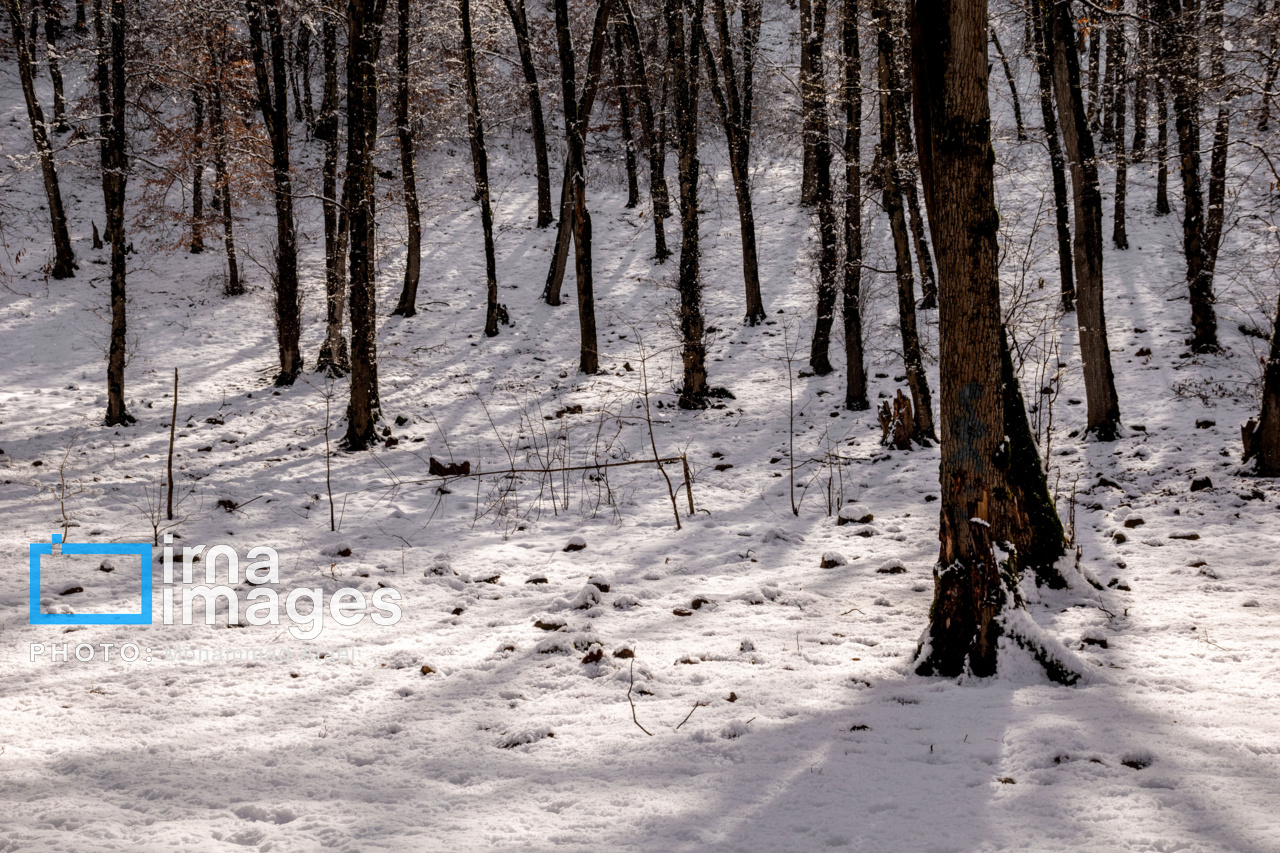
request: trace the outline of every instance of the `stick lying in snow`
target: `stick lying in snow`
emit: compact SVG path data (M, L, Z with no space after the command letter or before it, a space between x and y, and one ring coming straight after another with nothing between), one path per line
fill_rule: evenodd
M632 698L632 692L634 684L634 657L632 657L630 667L630 682L627 697L630 704L634 723L647 735L652 736L652 734L639 723L636 714L635 704Z

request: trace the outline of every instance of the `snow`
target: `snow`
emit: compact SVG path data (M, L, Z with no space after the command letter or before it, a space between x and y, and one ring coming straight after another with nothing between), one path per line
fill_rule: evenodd
M1237 427L1256 410L1257 342L1235 330L1275 297L1273 281L1218 279L1223 355L1185 354L1189 322L1176 217L1154 218L1152 164L1130 167L1130 251L1107 251L1108 322L1125 426L1116 443L1086 442L1074 318L1052 315L1052 288L1017 290L1018 258L1003 265L1023 344L1064 362L1049 454L1051 486L1081 548L1084 581L1054 593L1022 580L1027 607L1007 624L1089 674L1073 688L1050 684L1039 665L1006 637L996 679L924 679L910 671L931 602L937 546L938 449L881 449L875 414L842 411L843 376L794 378L797 516L791 513L786 359L811 324L814 239L792 159L759 154L755 194L768 325L743 329L733 190L715 139L706 150L704 240L711 380L737 397L699 414L674 409L679 363L669 319L675 263L653 266L647 213L625 210L615 165L603 164L591 189L603 376L578 376L574 309L537 302L553 234L532 228L533 188L517 155L494 162L500 281L515 325L482 338L483 255L465 158L425 153L423 314L380 320L382 401L399 445L329 458L339 531L329 531L324 414L329 381L309 372L293 389L271 388L275 352L261 273L250 296L225 300L210 283L219 254L192 257L138 234L130 271L130 429L102 428L105 273L87 238L97 204L91 167L65 168L80 273L72 282L45 282L36 175L6 175L6 192L26 193L33 213L9 236L33 241L0 289L1 547L12 568L0 576L0 850L235 850L890 851L1272 851L1280 849L1280 580L1275 559L1277 485L1241 476ZM326 624L317 640L295 642L277 626L177 626L28 626L26 547L65 530L69 542L150 542L164 464L173 366L180 368L177 519L178 544L270 545L280 551L281 590L393 587L404 596L399 623ZM658 453L688 456L697 511L675 526L664 478L650 466L613 469L608 483L557 479L554 497L526 479L513 494L496 478L454 481L446 494L425 473L429 456L507 467L510 459L652 458L639 400L639 334L646 345ZM1010 246L1024 244L1047 181L1041 148L1000 143L998 186ZM898 388L891 275L869 273L868 335L873 396ZM118 558L69 567L84 592L51 597L50 611L90 612L124 600L141 567ZM324 333L318 210L304 213L304 352L310 362ZM151 661L31 659L31 643L151 646ZM401 226L390 203L380 239L382 313L399 291ZM868 266L890 269L887 228L868 205ZM1050 229L1040 229L1028 275L1056 281ZM166 654L176 649L287 651L250 660ZM19 100L5 100L20 123L0 125L5 146L30 147ZM272 228L265 212L248 213L242 236L260 248ZM817 459L831 445L853 460L832 484ZM334 382L332 442L340 435L344 383ZM936 347L936 313L921 313L926 347ZM1022 371L1029 401L1039 376L1032 357ZM1248 248L1239 231L1228 234L1225 256ZM1212 474L1213 487L1190 492L1192 478ZM568 403L584 412L545 420Z

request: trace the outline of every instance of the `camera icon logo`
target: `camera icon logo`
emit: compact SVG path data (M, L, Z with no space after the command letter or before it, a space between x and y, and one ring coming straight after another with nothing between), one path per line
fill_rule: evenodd
M30 625L107 625L152 624L152 588L153 548L149 543L87 544L63 543L63 534L53 534L51 543L30 543L30 588L29 609ZM141 562L140 583L140 613L43 613L40 606L41 592L41 556L53 556L55 547L59 547L59 554L66 555L108 556L138 556Z

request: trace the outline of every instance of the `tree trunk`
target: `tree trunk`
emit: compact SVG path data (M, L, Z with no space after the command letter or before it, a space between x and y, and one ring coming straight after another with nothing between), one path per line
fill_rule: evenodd
M1162 75L1157 75L1154 86L1154 92L1157 104L1157 180L1156 215L1168 215L1171 211L1167 190L1168 184L1168 101Z
M1149 0L1138 0L1138 19L1135 23L1137 51L1131 67L1134 81L1134 129L1130 159L1136 163L1144 161L1146 156L1148 108L1148 71L1151 59L1149 19L1150 15Z
M624 53L621 27L615 26L613 30L611 64L619 105L619 118L623 140L627 181L628 196L625 208L634 209L639 203L639 196L636 153L632 127L632 118L629 87L623 65L624 61Z
M1196 8L1190 1L1184 6L1181 0L1158 0L1165 64L1173 91L1174 113L1184 198L1183 243L1192 317L1193 336L1190 342L1194 352L1209 352L1218 350L1217 327L1212 278L1213 268L1207 260L1205 214L1200 172L1198 88L1199 84L1197 42L1194 26Z
M807 132L812 134L813 166L809 174L813 181L812 195L805 198L804 203L816 205L820 244L818 264L819 275L815 325L811 343L809 365L816 375L824 376L834 371L829 359L830 334L833 325L836 297L836 273L838 262L837 230L831 184L831 156L822 49L826 27L827 0L806 0L801 4L809 9L809 37L804 46L810 53L807 63L809 77L804 89L807 106Z
M822 47L826 29L815 21L814 0L799 0L800 22L800 56L799 83L801 99L802 151L801 204L807 206L816 204L818 191L817 150L821 137L818 126L818 111L820 107L825 111L825 82L822 70ZM818 1L825 7L825 0Z
M20 0L6 0L12 28L20 80L34 143L41 165L43 181L51 219L51 231L55 253L51 276L59 280L74 277L76 263L69 236L66 215L62 200L56 166L44 116L34 85L34 59L23 24L24 18Z
M1060 139L1056 111L1053 101L1053 81L1049 47L1045 39L1049 32L1047 25L1049 18L1043 7L1049 0L1031 0L1029 16L1032 20L1035 58L1038 76L1040 102L1044 132L1049 153L1054 194L1054 203L1060 275L1061 306L1064 311L1073 311L1075 306L1075 292L1069 207L1066 179L1066 167Z
M844 142L846 177L844 228L845 256L843 272L842 303L847 369L845 408L852 411L869 410L861 313L862 236L861 203L861 124L862 102L861 60L858 25L858 0L845 0L842 25L842 51L844 62L844 84L842 96L845 111L846 131Z
M1074 249L1078 305L1078 331L1086 387L1087 411L1087 431L1104 441L1114 440L1120 417L1107 338L1104 305L1102 204L1093 139L1085 113L1068 0L1051 0L1052 23L1050 41L1053 53L1054 87L1066 150L1071 171L1076 227Z
M993 25L990 29L990 38L1000 60L1011 95L1016 127L1017 140L1024 142L1027 138L1023 121L1022 113L1014 76L1011 67L999 40L995 29Z
M916 671L922 675L957 676L967 671L981 678L995 674L1001 611L1012 604L1013 591L1004 579L993 548L990 523L999 502L1009 499L997 474L1004 430L999 346L998 217L994 202L993 153L990 146L987 88L987 6L985 0L920 0L911 7L916 124L926 202L938 264L942 418L940 553L927 637L917 655Z
M61 5L57 0L44 0L45 16L45 30L49 71L53 89L54 105L54 130L58 133L65 133L71 129L66 119L66 105L59 47L58 41L62 33Z
M1269 46L1269 58L1267 62L1262 91L1262 100L1261 113L1258 123L1258 130L1264 133L1268 130L1271 108L1273 104L1275 92L1274 88L1280 72L1280 26L1276 26L1276 22L1280 21L1280 0L1273 0L1272 7L1272 22Z
M204 142L205 131L204 108L204 98L201 86L197 85L192 87L192 98L194 125L193 140L192 209L192 235L189 249L191 254L199 254L204 251L203 228L204 220L203 202Z
M1226 193L1226 174L1229 134L1229 102L1233 95L1227 88L1225 69L1225 55L1223 9L1223 0L1209 0L1206 9L1205 30L1210 42L1210 56L1211 72L1210 90L1216 94L1219 104L1215 125L1208 186L1208 207L1205 220L1205 263L1211 278L1215 269L1224 221Z
M749 157L751 128L743 115L749 115L751 92L749 86L739 86L725 0L713 0L713 12L719 43L718 60L704 32L699 38L703 46L710 88L720 113L726 136L739 216L746 298L746 324L754 326L765 318L759 279L759 269L750 180ZM745 67L754 61L754 36L751 31L753 24L758 31L760 7L755 1L743 4L743 48L744 80L750 80L750 71Z
M1100 131L1102 106L1101 89L1102 76L1101 69L1101 44L1103 35L1102 24L1090 14L1087 28L1089 56L1088 61L1088 85L1089 89L1088 110L1088 127L1092 133Z
M924 371L917 325L910 241L903 202L902 185L905 181L900 164L897 143L897 115L892 104L892 93L899 89L898 71L894 27L887 0L873 0L872 13L877 35L878 59L881 156L883 172L881 178L883 203L893 235L901 337L905 370L912 397L913 419L911 438L919 444L927 445L936 438L933 424L931 394Z
M125 43L125 0L109 0L109 22L104 19L103 0L95 0L98 92L102 138L100 145L102 179L107 230L111 244L111 327L107 373L108 402L105 422L107 426L129 425L136 420L126 409L124 396L127 322L126 315L126 244L124 211L128 166L126 150L125 106L126 102Z
M463 41L465 87L468 110L468 124L477 196L480 203L486 262L487 304L484 334L489 337L497 336L500 313L505 315L505 308L499 304L492 214L488 170L487 152L485 147L482 118L479 111L478 90L471 25L470 0L460 0L460 13ZM408 0L398 0L407 9Z
M1280 304L1278 304L1275 322L1273 326L1269 356L1264 365L1262 405L1258 424L1251 419L1241 430L1244 441L1244 462L1256 457L1255 472L1260 477L1280 477Z
M1101 112L1102 113L1100 143L1102 149L1113 144L1115 140L1115 122L1114 105L1116 101L1116 88L1119 82L1117 78L1118 63L1117 50L1121 48L1118 33L1119 19L1109 15L1104 26L1106 43ZM1113 7L1118 7L1118 3L1113 3Z
M75 16L74 29L77 35L84 35L88 33L86 10L86 0L75 0Z
M346 245L348 230L348 212L345 186L341 205L338 196L339 127L340 119L336 21L341 12L336 8L328 8L322 22L322 51L324 70L324 87L320 114L315 131L316 137L324 142L324 159L322 169L322 205L325 241L326 299L326 335L317 359L317 368L333 379L346 375L350 368L347 343L343 331L346 297ZM330 0L335 7L338 0Z
M701 43L703 0L664 0L664 11L668 40L668 64L671 70L675 102L675 135L677 148L680 191L681 247L677 288L680 295L679 320L682 344L682 382L677 405L684 409L699 409L707 407L708 391L700 269L698 194L699 163L698 142L699 51L704 50L709 54L710 47Z
M297 258L297 242L290 169L287 55L280 10L280 0L248 0L248 24L258 103L271 144L273 188L277 225L274 314L276 323L280 368L275 380L276 386L291 386L304 366L299 347L301 326Z
M600 75L600 68L607 39L607 26L611 0L599 0L581 100L577 96L575 57L570 33L567 0L555 0L556 29L562 71L561 76L568 154L565 172L567 191L563 195L560 229L566 242L570 225L574 242L580 328L580 372L590 375L599 372L591 247L591 221L586 201L585 134ZM549 304L559 304L559 282L549 282L547 292ZM556 257L561 255L559 239Z
M650 87L638 28L629 0L617 0L623 13L624 33L629 46L634 70L634 80L642 132L645 138L650 170L650 194L655 236L655 258L659 264L663 262L671 255L666 242L664 226L665 219L670 216L669 193L665 178L665 152L653 107Z
M537 228L545 228L553 222L547 140L540 89L529 36L526 8L523 0L504 0L513 25L523 74L526 84L527 97L531 119L531 126L535 155L538 203Z
M297 42L297 60L301 91L303 116L309 133L314 133L315 119L311 87L311 23L304 21L300 24Z
M1117 249L1124 250L1129 247L1126 230L1126 211L1127 169L1125 132L1127 83L1127 48L1124 34L1123 19L1116 19L1109 33L1116 39L1114 45L1109 46L1108 56L1115 64L1113 88L1114 104L1111 114L1116 169L1115 184L1113 243ZM1125 0L1115 0L1115 8L1118 13L1123 13Z
M397 51L396 55L397 85L395 108L407 227L406 263L402 291L397 305L392 314L410 318L416 314L416 299L420 276L421 256L421 225L415 173L415 137L409 114L409 35L410 7L409 0L397 0ZM464 27L464 36L470 36L469 12ZM473 151L475 144L474 134L479 131L477 126L473 131ZM484 189L487 195L487 178Z
M387 0L347 0L348 34L347 93L348 137L344 197L349 208L350 245L349 260L351 343L350 399L347 414L348 423L343 442L346 449L352 451L365 450L377 441L376 426L381 417L377 370L376 333L376 272L374 260L376 222L374 204L375 193L373 159L376 146L378 104L376 67Z
M215 205L221 216L227 265L227 280L224 290L226 296L243 295L244 288L239 276L238 263L234 234L233 201L227 159L228 142L222 100L221 86L215 85L210 88L210 123L212 132L215 187ZM220 74L223 64L219 61L214 70L215 77Z

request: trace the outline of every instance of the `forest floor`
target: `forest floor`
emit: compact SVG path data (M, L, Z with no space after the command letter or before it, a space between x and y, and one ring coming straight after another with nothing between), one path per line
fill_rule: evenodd
M1256 301L1243 290L1219 293L1224 353L1191 357L1178 216L1152 217L1154 176L1146 165L1131 170L1130 250L1106 252L1107 317L1124 427L1117 442L1087 441L1075 318L1054 313L1052 232L1036 214L1046 182L1040 147L1000 145L1005 284L1029 402L1061 359L1057 391L1036 404L1059 508L1102 591L1084 584L1053 594L1023 580L1029 614L1087 673L1077 687L1056 686L1017 648L1002 651L1000 676L988 680L918 678L910 664L928 617L937 544L938 449L885 450L874 414L843 411L843 374L803 376L812 321L814 232L789 157L757 164L757 216L768 324L743 328L737 224L726 169L707 173L703 238L711 381L734 395L702 413L674 409L679 362L670 322L675 264L653 265L648 211L625 210L613 163L592 188L602 375L579 376L574 298L554 309L538 301L554 232L534 229L531 177L499 155L495 188L501 292L514 324L483 338L483 254L464 147L432 152L425 174L422 314L378 321L382 406L397 445L325 457L341 434L346 385L309 372L291 389L271 387L276 359L265 271L247 260L250 295L222 297L218 245L196 257L139 234L130 261L130 428L103 428L107 267L87 239L97 193L90 168L66 170L80 274L68 282L44 280L36 174L9 179L10 202L32 214L9 229L0 307L0 554L0 850L265 850L862 851L1276 851L1280 846L1280 574L1275 557L1279 488L1241 473L1238 426L1255 412L1258 341L1236 331ZM319 639L299 642L281 626L183 625L55 627L28 625L28 546L65 531L69 542L149 542L166 460L173 368L180 369L176 543L278 549L282 590L394 587L404 598L396 625L326 623ZM679 491L680 531L664 479L654 465L570 474L541 489L535 478L438 481L427 477L428 458L471 463L472 471L651 458L685 454L693 473L694 515ZM45 569L41 608L82 613L136 603L138 566L119 559L117 572L66 568L84 591L60 597L60 568ZM892 275L868 272L872 397L900 388ZM324 330L320 227L304 218L304 355L312 363ZM384 203L379 308L394 304L403 262L398 209ZM110 660L31 660L30 645L114 643ZM178 650L290 650L288 661L172 660ZM879 210L868 225L870 267L892 267ZM247 251L263 258L271 220L258 214L241 223ZM11 149L29 145L24 117L0 130ZM153 650L132 664L114 652L128 642ZM922 314L926 345L936 349L936 314ZM644 417L642 375L650 387L653 443ZM331 533L327 470L339 529Z

